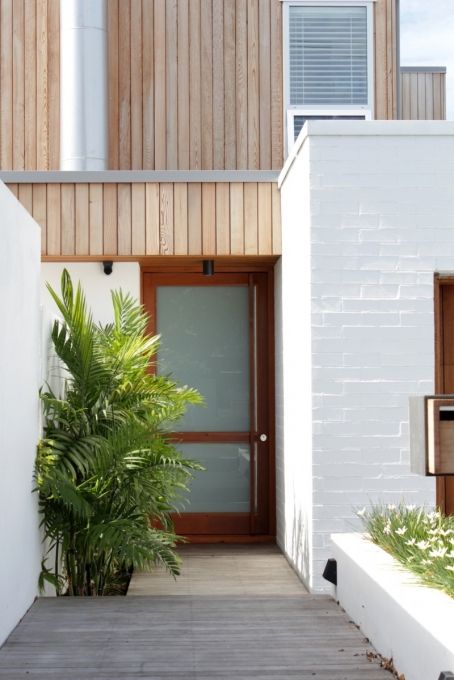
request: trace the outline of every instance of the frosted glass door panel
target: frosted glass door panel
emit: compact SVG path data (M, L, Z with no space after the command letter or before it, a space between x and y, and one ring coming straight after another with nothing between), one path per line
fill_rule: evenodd
M181 432L209 431L214 432L244 432L249 430L249 292L247 286L158 286L157 291L157 330L161 337L161 347L158 354L158 374L170 374L178 382L197 388L204 397L206 405L202 407L190 406L184 418L177 423L175 429Z
M198 461L205 467L204 471L194 473L194 477L190 484L190 491L185 497L183 512L210 512L233 513L237 512L246 513L250 511L249 493L250 485L250 449L248 444L223 443L219 444L200 444L179 444L178 448L184 456Z

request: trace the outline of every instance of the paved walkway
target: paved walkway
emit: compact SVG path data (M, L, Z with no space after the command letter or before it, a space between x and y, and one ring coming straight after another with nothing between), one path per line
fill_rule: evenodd
M135 577L130 592L147 594L100 598L43 598L37 601L0 651L0 679L15 680L22 678L45 680L255 680L389 680L390 674L366 659L371 647L330 597L308 595L281 555L272 547L257 546L245 548L185 547L183 575L177 583L162 574Z

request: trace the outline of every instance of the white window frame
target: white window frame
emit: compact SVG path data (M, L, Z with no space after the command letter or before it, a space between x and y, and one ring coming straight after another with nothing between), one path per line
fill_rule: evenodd
M286 124L285 138L285 158L294 144L294 133L293 120L295 115L331 115L336 116L347 115L364 115L366 120L374 119L374 16L373 7L375 0L280 0L283 4L283 53L284 76L284 120ZM308 105L303 107L290 104L290 95L289 10L289 6L330 6L334 7L343 6L363 6L367 8L367 66L368 88L368 104L363 106L353 105L338 106L339 104L330 106Z

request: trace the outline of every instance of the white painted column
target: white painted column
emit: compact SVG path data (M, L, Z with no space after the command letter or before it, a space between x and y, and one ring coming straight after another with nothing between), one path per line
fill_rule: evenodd
M106 0L60 0L60 95L61 113L60 170L105 170L107 166L107 19Z

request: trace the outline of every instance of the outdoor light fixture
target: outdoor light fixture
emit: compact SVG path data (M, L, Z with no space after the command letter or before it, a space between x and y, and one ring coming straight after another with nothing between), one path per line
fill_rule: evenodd
M203 260L203 275L206 276L210 276L214 275L214 260L210 259L212 260Z
M113 269L113 261L103 261L103 268L104 272L106 275L110 275L112 273Z
M441 673L438 680L454 680L454 674L451 672L446 672L446 671Z
M333 558L329 558L325 566L323 573L323 578L333 584L337 586L337 561Z

